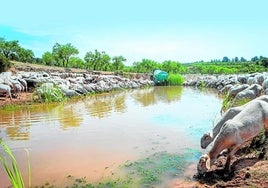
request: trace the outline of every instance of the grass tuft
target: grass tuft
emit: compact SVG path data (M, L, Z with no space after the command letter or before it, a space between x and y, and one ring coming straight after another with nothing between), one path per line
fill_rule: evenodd
M9 178L11 183L14 188L23 188L25 187L24 184L21 173L19 169L15 158L10 149L5 143L2 139L0 139L0 143L11 162L11 165L7 163L9 162L4 158L4 156L0 154L0 158L2 165L4 168Z
M184 80L183 76L179 74L169 74L168 79L168 85L173 86L179 86L183 84Z
M43 102L60 102L66 100L66 98L59 87L58 86L51 83L45 83L38 87L32 95L32 99L36 101Z

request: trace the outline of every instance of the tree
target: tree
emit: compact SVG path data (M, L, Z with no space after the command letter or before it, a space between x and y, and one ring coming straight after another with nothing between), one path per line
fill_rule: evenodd
M111 61L110 63L111 57L109 55L104 52L105 51L99 52L98 50L94 50L94 52L87 52L84 58L85 64L86 65L85 68L88 69L99 70L103 70L105 71L111 68Z
M53 57L52 53L47 51L48 52L45 52L42 56L42 58L43 64L51 66L52 65L53 65L54 58Z
M32 63L34 60L34 55L33 51L28 49L20 48L18 52L19 61Z
M234 61L237 62L239 62L239 58L237 57L235 57Z
M86 53L84 59L86 63L86 67L84 68L89 69L97 70L97 68L100 62L101 53L97 50L95 50L94 53L92 52L91 51Z
M268 66L268 58L264 57L261 59L261 65L262 65L267 68Z
M62 66L64 67L68 67L68 65L70 57L79 53L78 49L74 47L71 43L69 43L62 45L58 43L56 43L53 47L53 51L52 53L58 65L60 64L60 60L62 62Z
M254 56L256 57L252 57L251 60L251 61L256 62L259 60L258 56Z
M10 62L4 55L0 53L0 73L3 72L7 71L11 66L11 63Z
M123 70L124 66L124 63L122 63L126 61L126 59L122 56L116 56L112 58L113 62L113 64L114 70L118 71L119 70Z
M170 73L179 73L181 69L182 68L180 63L175 61L164 61L162 64L162 68L166 71Z
M146 73L144 72L150 73L148 72L153 72L153 70L157 69L161 69L161 64L158 63L158 62L148 59L142 59L142 61L140 62L134 62L133 65L133 71L141 73Z
M230 62L230 59L226 56L224 56L222 60L222 62Z
M21 47L19 45L19 41L17 40L10 41L6 41L4 38L0 38L0 51L7 59L14 60L18 60L18 53Z
M107 54L104 52L102 54L102 70L107 71L109 68L110 70L111 65L110 60L111 62L111 57Z
M246 62L247 60L243 57L241 57L240 61L242 62Z
M74 68L78 68L83 69L85 64L84 62L81 58L77 57L71 57L69 61L70 63L70 67Z

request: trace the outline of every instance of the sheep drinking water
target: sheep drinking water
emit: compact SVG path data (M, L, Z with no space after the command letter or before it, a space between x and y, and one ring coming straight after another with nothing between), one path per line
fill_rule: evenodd
M264 101L268 103L268 96L266 95L264 95L257 98L242 106L236 107L231 108L225 112L220 120L213 129L212 132L212 137L210 133L206 133L201 137L200 144L202 149L205 149L216 137L220 131L220 130L226 121L233 118L244 109L246 105L250 104L251 102L255 102L256 100L260 100Z
M230 161L231 158L243 145L246 142L258 135L262 129L268 130L268 102L261 100L253 100L245 106L243 110L239 113L232 119L226 121L223 125L215 139L215 140L211 149L208 153L200 157L199 164L198 162L197 169L199 174L203 174L209 170L221 152L226 149L230 151L227 156L227 160L225 165L225 169L229 169Z

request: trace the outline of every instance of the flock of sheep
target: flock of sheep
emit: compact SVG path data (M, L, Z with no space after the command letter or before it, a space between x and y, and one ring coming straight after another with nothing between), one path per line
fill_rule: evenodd
M48 73L43 71L37 72L30 72L20 71L13 75L11 72L4 72L0 74L0 95L5 95L9 96L12 101L12 97L20 97L21 92L26 92L29 90L31 91L36 88L44 84L57 85L61 90L63 94L67 97L77 96L94 92L106 92L117 89L127 88L137 88L148 85L154 85L154 81L150 80L149 76L143 75L144 76L139 75L132 78L127 78L111 74L109 75L92 74L78 73L70 73L54 72Z
M218 76L208 75L190 75L186 76L186 77L184 85L187 86L204 87L216 89L220 94L226 94L231 98L235 100L233 102L245 99L249 99L252 100L259 96L263 94L268 94L268 73L264 72L265 73L257 73L242 75L222 75Z
M26 92L28 91L27 82L25 79L23 79L21 75L15 76L13 76L11 72L2 72L0 75L0 94L7 94L11 101L12 99L12 97L20 97L20 93L22 92Z
M208 152L201 156L197 165L198 174L203 175L210 171L211 167L219 156L224 152L227 152L227 159L224 170L228 173L230 172L230 162L232 157L245 143L258 135L263 130L268 131L268 73L256 73L252 74L246 75L217 76L193 76L184 84L190 86L209 87L217 89L219 93L224 93L235 100L250 99L250 101L244 105L228 109L222 116L213 129L212 133L204 134L201 139L200 144L202 149L206 149L209 144L211 146Z

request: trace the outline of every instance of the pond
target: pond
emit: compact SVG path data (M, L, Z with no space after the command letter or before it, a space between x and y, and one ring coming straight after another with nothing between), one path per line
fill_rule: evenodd
M120 91L102 94L98 94L74 101L55 105L38 105L33 108L11 111L0 111L0 135L11 149L16 157L26 183L28 178L26 149L28 149L30 156L31 173L32 185L52 184L61 187L68 185L73 180L80 178L81 182L86 181L92 183L115 181L120 182L125 185L144 187L148 186L161 187L170 187L179 179L191 179L196 170L196 164L200 155L204 152L200 148L200 138L204 132L208 132L212 129L214 121L219 117L222 100L212 91L180 87L162 87L161 86L135 90ZM1 187L6 187L10 184L2 167L0 173Z

